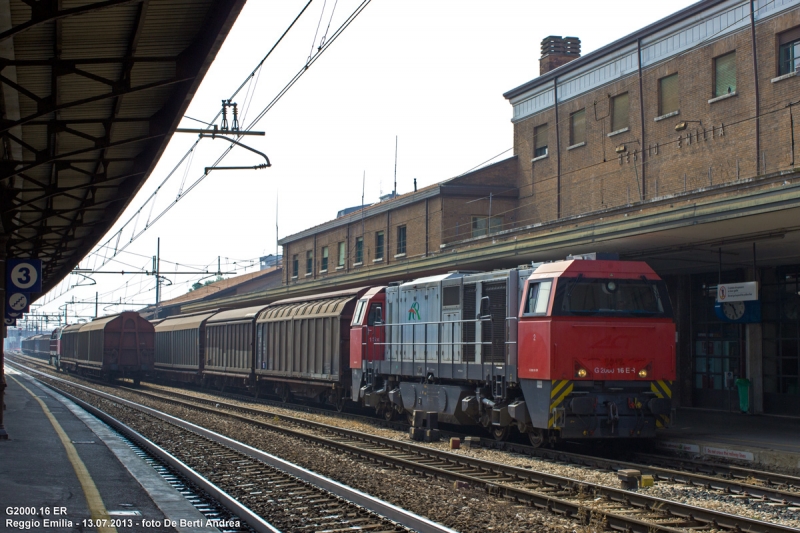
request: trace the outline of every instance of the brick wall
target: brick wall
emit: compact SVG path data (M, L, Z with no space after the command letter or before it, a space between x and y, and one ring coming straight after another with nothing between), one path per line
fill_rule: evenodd
M796 9L758 24L756 30L756 48L758 52L761 126L756 128L756 98L752 40L749 26L735 33L643 70L641 97L638 74L634 74L559 104L557 126L555 109L550 108L514 124L514 144L518 162L520 197L517 219L522 226L609 209L644 200L687 192L797 166L796 148L792 147L792 116L796 110L787 104L800 100L800 76L772 83L777 74L777 34L800 25L800 10ZM715 58L736 51L736 95L714 100ZM659 79L676 72L679 80L679 113L659 121ZM629 129L611 136L610 98L625 92L629 94ZM570 115L583 108L586 114L586 145L570 149ZM548 156L534 160L534 129L543 124L549 125ZM794 118L794 138L799 139L800 127ZM686 121L686 130L676 131L675 126ZM614 150L622 144L627 149L619 153ZM758 154L756 132L760 133Z
M796 8L758 23L756 30L759 98L756 102L756 82L753 65L753 44L749 25L643 70L641 80L637 71L605 85L513 123L514 157L440 184L439 195L366 218L363 226L355 222L315 235L286 244L287 282L290 276L292 255L297 254L301 263L298 281L304 281L305 250L314 248L317 280L321 246L330 246L330 263L335 261L337 241L348 240L348 260L343 271L327 270L326 277L363 269L375 269L440 253L441 245L464 241L467 248L481 247L495 238L472 238L472 219L477 216L502 216L502 230L512 230L592 213L612 213L615 209L677 194L691 200L693 192L798 166L797 142L800 138L800 118L797 113L800 97L800 75L777 81L778 34L800 27L800 9ZM715 60L735 51L736 93L715 97ZM678 113L660 117L660 79L678 73ZM612 132L612 98L628 93L628 127ZM571 146L571 114L585 111L585 145ZM547 155L534 158L534 130L547 123ZM407 225L407 256L396 256L396 226ZM374 263L375 231L385 231L384 261ZM364 234L364 264L353 267L355 238ZM736 195L736 189L726 189L719 194ZM676 130L678 123L685 123L685 128ZM515 238L507 233L497 238ZM492 192L491 209L487 197Z

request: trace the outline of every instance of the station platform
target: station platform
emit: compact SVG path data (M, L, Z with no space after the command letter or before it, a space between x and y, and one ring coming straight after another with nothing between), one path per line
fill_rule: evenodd
M0 531L99 532L145 531L154 533L200 531L207 533L219 532L216 528L180 527L180 523L206 524L202 514L125 443L106 425L64 397L39 384L31 378L6 366L5 371L6 384L4 424L10 439L0 441ZM166 526L176 522L177 527Z
M710 410L681 408L677 410L671 427L658 431L657 446L664 451L670 451L709 460L718 460L745 465L758 466L793 474L800 474L800 418L765 415L751 415Z

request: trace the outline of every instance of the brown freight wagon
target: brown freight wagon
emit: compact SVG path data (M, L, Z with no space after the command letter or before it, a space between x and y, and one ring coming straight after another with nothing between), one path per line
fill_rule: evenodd
M350 323L357 300L366 292L367 288L356 288L315 296L290 299L274 302L259 314L256 323L257 339L254 368L257 387L268 393L277 394L286 401L292 396L302 397L343 407L345 398L352 397L349 389L351 385L349 362Z
M153 371L154 349L154 329L152 324L135 312L124 312L119 314L97 319L82 325L71 326L64 329L61 366L67 370L111 380L122 377L132 378L137 385L142 377Z
M262 305L251 307L222 311L207 319L205 326L205 359L203 373L203 385L246 387L252 385L253 369L253 353L255 341L255 332L254 323L257 316L267 306Z
M160 320L155 324L155 360L154 365L157 376L162 379L200 384L205 361L206 327L206 321L218 311L214 310L205 312L187 315L179 315Z

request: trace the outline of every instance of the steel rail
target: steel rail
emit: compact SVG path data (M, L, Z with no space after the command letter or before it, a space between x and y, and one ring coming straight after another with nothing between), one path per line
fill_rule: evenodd
M245 407L230 406L250 415L273 416L328 432L381 449L388 449L405 454L413 454L411 458L392 456L371 447L364 448L268 423L254 420L250 417L137 390L140 394L185 407L232 418L267 429L290 435L359 456L379 463L388 464L419 473L462 482L482 488L491 494L529 503L535 506L582 521L598 511L591 508L586 499L576 502L557 497L562 495L582 496L589 499L601 497L608 502L659 516L652 518L662 523L643 520L622 514L600 510L601 517L612 529L645 533L660 531L675 533L686 527L697 528L696 523L713 528L754 533L782 533L797 532L794 528L712 510L603 485L467 457L413 444L396 441L359 432ZM151 409L115 396L44 374L51 379L55 379L118 402L129 403L139 409ZM534 483L538 491L502 484L510 482ZM180 420L178 424L190 424ZM465 469L474 471L464 474Z
M482 445L487 448L497 448L507 451L524 453L546 460L614 471L622 469L635 469L646 475L653 475L655 479L675 482L691 486L696 486L732 494L769 500L774 503L800 505L800 491L789 491L778 488L754 485L740 481L749 477L758 480L787 486L800 488L800 478L728 465L701 463L674 457L661 457L638 453L634 455L642 458L642 462L638 463L603 457L549 449L539 448L513 443L498 443L489 439L481 439ZM654 462L672 467L656 466ZM675 469L676 465L684 470Z
M225 445L235 451L273 467L329 492L334 495L356 504L373 513L421 533L458 533L451 529L379 499L272 455L220 434L168 414L123 398L29 368L16 362L9 361L20 368L111 401L132 409L140 411L185 430L195 433L214 442ZM72 395L44 381L43 383L72 399Z
M686 470L691 470L717 476L728 476L734 478L752 478L767 484L794 487L800 490L800 477L784 474L753 469L743 466L719 463L711 463L676 457L642 453L637 453L633 456L643 461L658 465L668 465L678 460Z
M794 492L768 486L775 485L800 488L800 478L777 473L762 471L739 466L693 461L682 458L658 456L640 453L635 454L644 462L638 463L544 448L536 448L518 443L498 441L488 438L481 438L481 445L486 448L524 454L551 461L614 471L621 469L636 469L647 475L653 475L656 479L665 480L742 496L764 499L783 504L800 505L800 491ZM345 418L370 423L379 423L383 426L397 429L402 425L366 416L347 414ZM209 404L220 403L176 391L158 389L155 394L169 394ZM303 405L303 411L341 416L344 414ZM233 400L253 402L253 398L230 393L215 393ZM296 407L262 399L256 400L259 404L283 408ZM748 478L767 483L765 487L739 481ZM298 423L307 423L302 419L286 418ZM145 394L141 389L129 389L133 392ZM675 470L676 462L683 470ZM669 465L671 468L655 465ZM238 406L232 406L237 409L244 409ZM450 434L442 430L442 434ZM50 366L37 361L44 366ZM285 415L275 415L281 418Z
M249 526L259 533L282 533L276 528L235 499L205 477L159 446L117 419L86 402L45 382L41 383L60 394L101 420L178 473L191 483L203 490L232 513L238 516Z
M735 478L743 479L752 478L782 485L800 487L800 478L727 465L720 466L686 461L676 458L659 458L666 464L685 463L695 466L698 471L703 467L706 473L698 473L687 466L685 471L646 464L549 449L540 448L509 442L499 442L492 439L481 438L482 447L525 454L552 461L613 471L624 469L635 469L646 475L653 475L655 478L737 495L769 500L774 503L800 505L800 493L769 487L763 487L739 481ZM169 394L209 404L220 403L176 391L159 390L155 394ZM314 422L288 417L293 421L301 424ZM375 418L359 417L364 420L376 422ZM128 389L133 392L146 393L138 389ZM725 478L715 476L728 475L733 479ZM241 396L241 401L252 400ZM231 406L236 409L245 409L238 406ZM264 412L256 408L255 412ZM332 412L324 411L327 415Z
M503 481L522 482L534 482L557 492L584 493L603 497L612 502L623 503L642 510L659 510L688 521L695 521L718 528L757 533L797 531L793 528L729 514L603 485L462 456L419 445L396 441L356 431L256 409L226 404L230 409L238 410L248 414L274 417L373 446L412 454L436 461L439 466L423 465L419 461L389 456L382 452L320 437L265 422L255 421L251 418L215 408L198 406L196 402L216 404L221 403L191 396L191 402L133 389L128 390L162 401L171 402L182 406L229 417L328 446L332 444L339 449L385 464L388 457L403 468L467 483L480 485L491 493L499 494L560 512L566 512L564 508L558 509L554 507L556 499L547 494L541 495L546 499L536 498L536 492L498 484ZM493 475L496 479L487 481L468 474L463 474L442 468L444 464L458 469L470 468ZM618 516L639 524L627 524L632 531L652 531L660 525ZM581 516L581 505L567 512L573 517ZM561 506L568 507L572 502L559 500ZM635 525L646 524L646 529L638 529ZM606 514L610 521L612 514ZM702 485L707 488L715 487Z

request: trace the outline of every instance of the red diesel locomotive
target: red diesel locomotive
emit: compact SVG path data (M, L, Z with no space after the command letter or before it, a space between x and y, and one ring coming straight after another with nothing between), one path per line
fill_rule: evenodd
M391 416L391 412L436 411L442 421L484 425L499 439L505 439L513 427L528 435L533 445L565 438L653 438L657 426L666 425L671 409L671 384L675 377L675 326L665 284L646 263L581 258L537 265L535 269L516 269L477 274L452 273L370 290L358 301L352 323L350 360L353 397Z

